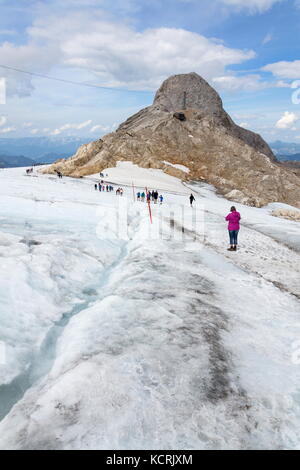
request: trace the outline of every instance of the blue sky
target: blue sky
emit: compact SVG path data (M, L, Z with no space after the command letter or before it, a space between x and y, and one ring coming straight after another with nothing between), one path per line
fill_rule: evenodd
M20 73L0 67L0 86L6 79L6 104L0 104L0 137L37 136L44 135L55 136L76 135L92 140L112 130L131 114L152 103L155 91L163 80L173 74L195 71L204 77L221 95L225 108L238 124L260 133L267 140L300 141L300 62L299 58L300 0L117 0L113 2L106 0L0 0L0 65L6 66L62 79L105 87L110 89L84 87Z

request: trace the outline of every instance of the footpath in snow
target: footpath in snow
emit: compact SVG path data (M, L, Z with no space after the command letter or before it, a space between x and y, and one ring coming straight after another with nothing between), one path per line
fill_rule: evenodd
M215 194L210 186L197 184L185 186L178 180L155 170L140 169L129 163L122 163L117 168L104 171L106 179L124 188L124 198L94 190L94 181L99 179L98 175L77 180L37 174L25 177L23 169L0 171L1 208L0 213L1 298L0 309L2 359L0 366L0 448L23 449L220 449L299 448L300 400L299 392L300 366L298 356L300 327L299 286L299 223L271 217L271 207L259 209L236 205L242 216L239 252L227 253L228 237L224 218L232 203ZM154 224L150 225L147 205L133 201L132 181L137 188L158 189L165 201L162 206L151 204ZM192 210L187 199L192 190L196 198L196 205Z

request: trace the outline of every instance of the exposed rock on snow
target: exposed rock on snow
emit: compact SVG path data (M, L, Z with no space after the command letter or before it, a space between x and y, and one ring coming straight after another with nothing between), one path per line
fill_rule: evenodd
M300 221L300 212L296 210L288 209L279 209L272 211L272 215L278 217L280 217L291 220Z
M113 133L108 134L102 139L81 147L73 158L56 163L44 171L54 173L57 169L67 175L78 176L93 174L106 168L115 165L118 160L129 160L146 168L161 168L167 173L186 179L204 179L226 194L233 190L241 191L245 196L243 200L247 203L261 206L274 201L284 202L300 207L300 179L292 171L277 164L270 148L260 136L236 125L224 110L220 96L205 80L195 73L172 76L164 82L156 93L153 105L140 111L128 119ZM184 165L190 169L189 176L175 171L172 167L164 166L162 161Z
M264 203L264 201L260 198L254 197L250 197L246 196L244 192L235 189L225 194L225 197L230 200L233 200L242 204L243 204L255 207L261 207Z
M163 163L179 170L185 173L189 173L190 172L189 168L186 167L186 166L178 164L173 164L169 162L165 161Z

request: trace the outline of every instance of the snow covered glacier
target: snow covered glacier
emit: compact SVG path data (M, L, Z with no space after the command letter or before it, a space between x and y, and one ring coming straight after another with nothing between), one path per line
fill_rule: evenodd
M125 163L106 171L109 180L125 188L122 201L112 193L94 191L95 177L62 180L35 172L32 176L25 176L24 169L0 170L0 276L0 449L299 449L300 419L300 232L299 223L275 218L270 215L271 209L282 205L276 204L260 209L237 205L243 220L238 253L226 252L227 236L224 218L230 207L230 202L215 194L211 186L195 184L188 186L158 170L145 170ZM138 187L158 188L165 198L163 206L152 206L154 224L150 225L147 205L133 201L132 181ZM190 210L187 199L192 189L196 197L196 207Z

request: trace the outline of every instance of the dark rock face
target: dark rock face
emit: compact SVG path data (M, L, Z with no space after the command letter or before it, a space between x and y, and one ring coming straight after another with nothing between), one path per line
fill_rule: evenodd
M180 112L175 112L173 115L175 118L181 121L185 121L186 119L186 117L184 113Z

